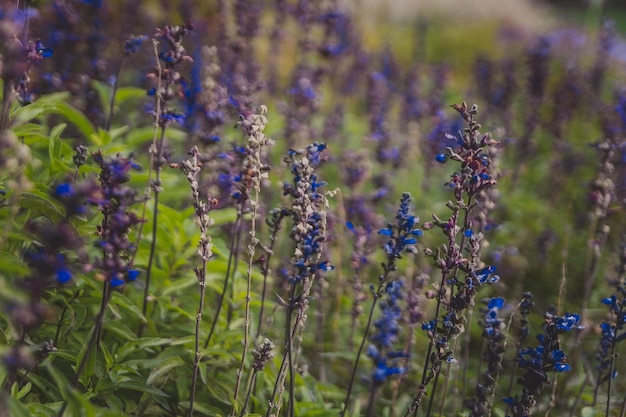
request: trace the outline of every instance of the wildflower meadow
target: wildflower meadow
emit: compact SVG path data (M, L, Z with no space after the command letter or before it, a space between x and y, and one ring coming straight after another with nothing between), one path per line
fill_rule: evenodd
M0 417L140 416L321 417L512 416L624 417L626 413L626 365L622 359L626 327L626 11L608 1L590 2L587 7L536 5L516 0L490 17L464 5L440 10L404 2L312 0L120 1L54 0L0 1Z

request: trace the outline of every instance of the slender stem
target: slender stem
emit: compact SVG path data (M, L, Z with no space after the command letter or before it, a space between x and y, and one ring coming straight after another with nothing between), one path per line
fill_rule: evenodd
M71 382L71 388L74 388L78 385L80 377L94 349L99 343L105 315L111 298L112 292L107 282L104 283L100 311L96 319L94 330L92 333L85 352L77 368L75 379ZM66 400L64 400L63 404L58 414L58 417L62 416L68 404Z
M377 384L372 384L369 395L368 400L368 404L366 410L365 416L368 417L372 417L375 415L374 412L374 405L377 397L380 391L380 386L376 385Z
M426 416L428 417L431 415L431 411L434 403L435 395L434 395L437 389L440 375L441 374L440 370L436 372L432 386L431 394L429 398L428 406Z
M280 405L275 401L277 396L279 396L279 391L284 389L284 382L288 368L290 365L289 361L291 356L288 353L291 349L290 344L296 330L301 323L297 317L292 329L290 324L291 322L290 318L293 312L292 300L295 295L295 285L292 284L288 301L287 310L287 318L285 339L286 347L287 352L284 354L278 374L274 384L272 395L269 401L269 405L265 417L270 417L272 414L272 410L275 410L274 414L278 415Z
M105 123L105 131L109 132L114 112L114 107L116 95L119 85L119 76L121 73L123 66L126 59L126 55L124 55L121 60L116 74L115 76L113 88L110 100L109 112L107 116L107 119Z
M0 114L0 133L9 128L9 119L10 111L13 100L13 94L12 81L6 78L3 78L3 91L2 106Z
M626 395L624 395L621 408L620 415L619 417L625 417L626 415Z
M240 412L239 417L244 417L247 408L251 397L252 392L256 382L256 379L258 371L254 370L252 374L251 374L249 378L248 387L243 406L242 407L241 414Z
M112 289L109 282L105 281L103 288L102 300L101 305L101 310L97 322L96 331L94 332L95 336L95 342L93 347L95 347L96 351L99 349L99 344L102 337L102 329L107 307L109 302L112 295ZM77 379L82 371L80 366L77 371ZM84 359L83 357L83 362L87 356L86 354ZM81 365L84 365L82 362Z
M349 406L349 403L358 366L361 355L368 337L369 331L373 317L374 311L379 298L375 293L370 310L367 323L365 329L364 335L362 339L358 350L348 386L347 392L346 396L344 400L344 406L340 416L344 417L347 410Z
M278 231L280 230L280 223L286 217L280 212L272 225L272 233L270 239L270 248L265 250L266 254L266 259L263 266L263 286L261 300L261 304L258 321L256 336L258 338L262 333L262 329L267 287L267 281L270 270L270 263L277 238Z
M80 291L74 291L74 293L72 297L65 305L59 319L57 324L57 328L53 342L54 346L56 346L58 342L61 330L65 316L71 303L77 299L79 297Z
M240 365L237 374L237 378L234 391L234 400L236 401L238 397L240 383L244 368L245 360L250 343L249 337L250 325L250 310L251 292L253 267L255 260L256 247L259 243L256 237L256 221L259 199L259 191L257 190L255 195L255 199L252 203L252 214L250 236L251 241L248 247L248 260L247 275L246 298L245 308L244 331L243 350ZM232 416L235 416L235 407L233 407Z
M231 270L230 279L230 299L228 304L226 322L226 329L228 329L232 320L234 308L235 290L236 281L235 278L239 261L240 249L241 237L242 233L243 217L243 212L241 216L240 227L236 232L234 236L234 251L228 256L232 256L232 263L233 265ZM244 203L242 201L241 206L241 210L243 210Z
M611 397L613 384L612 383L615 366L616 346L616 337L612 337L611 352L610 371L608 377L607 399L606 408L606 416L608 417L610 412Z
M206 281L206 268L208 256L208 250L203 246L203 260L201 269L196 271L200 286L200 299L198 307L198 312L196 317L195 336L194 344L195 350L193 369L192 381L190 389L190 394L189 417L193 417L194 404L199 366L202 356L200 349L200 328L202 319L205 295Z
M295 294L296 285L292 284L291 294L288 301L289 303L286 328L287 350L289 370L289 393L288 416L293 417L293 413L295 398L294 390L295 368L293 361L293 338L294 336L291 330L291 322L293 311L293 305Z
M275 400L278 394L278 392L282 387L282 381L284 381L284 375L287 369L288 356L285 354L282 359L278 374L274 385L271 397L269 401L269 406L265 415L265 417L269 417L272 415L279 415L276 413L272 414L272 410L275 410L277 407Z
M269 273L269 268L271 257L273 253L274 244L276 239L276 234L278 230L273 233L271 244L269 249L266 253L266 258L263 265L263 282L261 298L261 303L258 320L257 326L256 337L257 339L262 333L262 328L264 316L264 312L266 296L267 292L267 281Z
M237 239L236 236L240 234L240 230L243 216L240 206L231 234L233 237L230 245L228 262L222 290L217 305L217 309L214 316L209 333L204 344L204 348L207 348L211 339L217 324L224 301L228 287L228 283L230 278L232 265L234 256L234 252Z
M158 210L160 191L161 179L160 181L161 164L161 160L163 156L163 145L165 134L165 125L161 129L161 134L157 146L157 155L155 163L155 178L153 186L154 194L153 216L152 225L152 237L146 274L146 280L145 284L142 311L143 315L146 316L147 312L149 297L149 291L152 273L152 267L155 259L157 238L158 224ZM138 336L141 336L145 325L142 323L139 330Z
M146 188L143 208L142 213L142 219L146 219L147 204L151 189L155 189L155 198L153 226L152 230L153 234L151 244L148 268L146 272L146 280L142 308L142 314L146 317L153 258L156 245L156 231L158 207L158 196L159 178L161 166L161 160L163 153L163 144L165 132L165 125L161 125L161 135L158 134L159 130L161 116L165 105L161 96L162 84L162 74L163 72L159 57L158 47L159 43L156 39L153 39L153 49L155 57L157 76L156 105L154 123L153 141L149 151L150 157L148 176L148 184ZM142 237L144 221L140 223L134 255L133 256L133 261L139 249L140 242ZM140 337L144 329L144 323L141 323L138 330L138 337ZM154 184L150 183L153 169L157 177Z

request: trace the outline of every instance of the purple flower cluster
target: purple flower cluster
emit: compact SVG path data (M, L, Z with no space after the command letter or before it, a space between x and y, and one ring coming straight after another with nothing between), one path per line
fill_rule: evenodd
M140 169L138 165L129 158L118 155L110 160L105 159L103 154L99 151L92 156L99 165L101 171L99 177L102 189L102 199L100 206L103 216L102 224L98 228L98 235L100 239L98 246L102 248L103 256L97 264L104 274L104 280L114 287L121 286L127 282L136 280L140 272L132 268L132 258L135 248L128 238L128 233L131 228L142 221L136 214L129 211L131 206L136 202L136 191L124 184L130 180L129 173L131 169Z
M183 38L193 27L189 24L184 25L174 26L165 25L162 29L158 28L155 37L164 40L169 49L158 53L160 64L153 69L148 76L156 80L157 86L148 91L148 95L155 95L156 103L153 116L158 117L158 121L159 126L164 127L174 122L183 124L185 115L174 110L168 107L168 103L174 98L183 96L184 78L178 70L178 68L182 62L191 61L191 57L188 54L182 43ZM127 42L127 46L131 48L138 43L133 40L130 45Z

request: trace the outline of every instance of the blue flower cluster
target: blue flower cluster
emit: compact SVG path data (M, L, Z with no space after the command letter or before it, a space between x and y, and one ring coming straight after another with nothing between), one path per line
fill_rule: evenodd
M519 350L516 359L520 368L524 369L525 373L517 380L523 387L521 396L507 397L503 399L514 417L521 417L530 415L530 410L535 404L545 384L550 384L551 382L548 376L548 372L568 372L571 368L567 361L567 355L560 349L559 335L574 330L580 330L583 326L579 324L581 317L577 314L569 313L559 317L554 310L549 310L544 317L544 333L536 336L540 344L536 347L528 347Z
M399 359L408 357L404 352L391 349L394 343L397 341L400 330L400 326L399 322L402 317L402 309L400 303L404 298L403 290L404 286L404 281L398 280L387 284L385 288L385 297L380 304L382 314L374 323L376 331L371 338L373 344L368 347L367 352L368 356L374 361L375 367L374 371L372 375L374 384L380 384L386 381L389 376L398 374L402 374L406 371L405 367L399 365Z
M387 257L388 261L385 265L385 271L396 269L395 260L400 258L403 252L418 253L415 245L419 242L417 238L423 235L423 231L416 227L419 222L419 218L412 213L411 208L412 199L410 193L404 193L401 199L401 203L396 216L397 224L388 223L387 227L379 230L378 234L389 237L389 240L383 245L383 249Z

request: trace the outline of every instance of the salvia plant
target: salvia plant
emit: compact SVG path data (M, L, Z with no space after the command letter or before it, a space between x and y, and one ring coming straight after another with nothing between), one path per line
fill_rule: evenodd
M626 416L622 355L625 319L626 88L623 22L523 30L508 22L477 23L467 7L459 19L451 10L445 21L423 12L418 18L386 16L364 2L357 8L332 0L118 2L112 1L0 1L0 417L45 416L287 416L607 416ZM606 5L590 5L587 22Z

